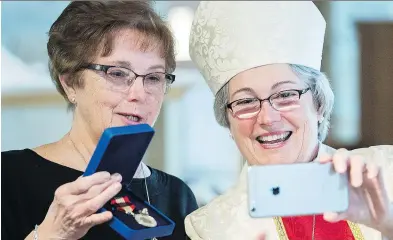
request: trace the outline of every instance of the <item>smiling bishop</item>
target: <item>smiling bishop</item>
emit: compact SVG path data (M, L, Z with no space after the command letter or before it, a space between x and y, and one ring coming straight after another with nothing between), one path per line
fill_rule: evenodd
M231 133L238 149L246 161L238 182L225 193L187 216L185 223L187 235L193 240L261 240L372 240L393 239L393 146L376 146L349 151L344 149L336 150L324 144L328 131L334 100L334 95L327 76L320 71L326 24L322 15L312 1L201 1L196 11L191 30L189 46L191 59L203 76L215 98L214 111L217 122ZM332 163L332 170L348 176L349 207L345 212L335 213L327 212L304 216L277 216L269 218L252 218L249 213L247 184L247 166L263 165L308 163L319 160L321 164ZM287 201L295 206L300 203L293 197ZM284 189L268 189L278 196ZM310 182L315 181L317 176L306 176Z

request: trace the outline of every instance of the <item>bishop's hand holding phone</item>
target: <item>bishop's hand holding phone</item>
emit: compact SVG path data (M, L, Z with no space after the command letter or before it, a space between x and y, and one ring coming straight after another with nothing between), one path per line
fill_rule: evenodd
M328 222L335 223L345 220L383 230L384 233L393 234L393 204L389 202L387 190L384 184L381 168L374 163L368 161L359 155L350 155L346 149L341 149L332 154L324 153L316 162L306 163L249 167L249 212L253 218L301 216L323 214L323 219ZM267 237L262 233L260 239Z
M346 219L350 221L359 223L376 228L386 228L384 232L389 232L393 234L393 203L389 202L387 190L385 186L381 169L375 162L371 162L363 157L355 155L349 155L348 151L344 149L340 149L335 154L331 155L326 154L321 156L320 161L323 164L332 164L335 171L340 174L346 176L349 180L348 184L349 196L349 204L347 209L342 212L324 212L324 220L331 222L335 222Z

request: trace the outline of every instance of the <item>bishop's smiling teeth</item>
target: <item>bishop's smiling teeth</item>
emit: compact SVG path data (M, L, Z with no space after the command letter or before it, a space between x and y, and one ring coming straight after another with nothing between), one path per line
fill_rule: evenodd
M278 134L273 134L260 136L256 138L257 141L262 144L275 144L283 142L287 140L288 140L292 133L293 132L290 131L286 132Z

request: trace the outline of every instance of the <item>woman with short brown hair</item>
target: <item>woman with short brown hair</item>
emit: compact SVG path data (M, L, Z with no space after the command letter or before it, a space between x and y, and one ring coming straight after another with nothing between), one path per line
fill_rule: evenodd
M73 120L71 130L58 141L31 149L2 152L2 239L9 239L54 239L123 239L105 223L113 217L110 211L96 213L100 208L117 194L122 188L120 175L102 172L86 177L80 177L85 169L103 131L108 127L132 125L145 123L153 126L158 116L167 90L176 78L172 73L175 69L174 41L170 31L163 20L155 13L148 1L75 1L70 3L50 28L47 48L49 56L49 66L52 79L61 95L65 98L73 112ZM195 197L189 187L182 180L141 163L138 168L130 185L133 193L144 200L148 201L176 223L172 236L161 239L186 239L183 220L185 216L197 208Z

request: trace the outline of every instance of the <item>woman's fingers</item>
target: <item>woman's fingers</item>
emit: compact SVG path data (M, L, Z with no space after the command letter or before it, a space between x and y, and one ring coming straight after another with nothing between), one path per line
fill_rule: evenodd
M319 157L319 162L321 163L325 163L332 162L332 164L336 172L341 173L345 173L347 170L349 163L348 164L349 156L349 151L345 149L338 149L333 155L326 153L322 153Z
M376 164L370 163L371 164L367 164L366 168L367 172L367 179L371 179L376 178L378 177L380 173L380 169Z
M327 153L321 153L321 154L318 159L320 163L326 163L331 162L333 158L332 155L331 155Z
M363 174L365 171L365 163L364 159L360 156L354 155L350 156L348 151L345 149L340 149L332 156L327 155L323 155L319 158L321 163L326 163L331 161L336 172L343 174L349 171L349 177L351 185L356 188L362 186L363 182Z
M112 219L113 216L111 212L110 211L106 211L104 212L98 213L88 216L85 220L84 225L85 225L89 228L93 227L93 226L101 224L106 222Z
M350 205L348 210L342 213L328 212L330 213L324 213L324 219L329 222L336 222L341 220L350 218L356 221L358 220L363 222L372 223L379 223L387 220L390 209L389 201L385 187L380 167L379 167L373 162L369 163L361 156L357 155L353 155L345 149L338 149L333 155L323 154L319 157L319 162L324 163L332 162L332 164L336 172L342 174L348 174L350 189Z
M112 213L109 211L98 213L96 212L107 202L121 190L121 177L118 173L111 176L108 172L99 172L92 175L84 177L80 177L73 182L65 184L56 189L54 199L42 224L49 231L54 234L60 234L58 238L67 239L78 239L84 235L92 226L109 221L112 217Z
M97 196L102 193L106 189L112 185L117 182L119 182L119 180L115 179L112 178L110 181L97 185L94 186L85 193L81 195L78 196L72 195L71 196L76 198L77 200L72 204L77 205L81 205L85 206L83 204ZM80 211L80 208L78 208L79 214L78 216L82 217L91 212L87 210Z
M101 184L110 180L111 179L111 175L107 172L98 172L96 173L85 177L79 178L73 182L66 184L62 186L58 189L60 195L69 195L67 194L78 195L84 193L89 190L92 186L96 185Z
M88 200L93 198L100 194L102 192L111 185L116 182L121 182L122 178L120 174L113 174L110 181L105 182L101 184L92 186L87 192L82 195L81 200Z
M350 166L349 178L350 180L351 185L355 188L362 186L363 182L363 177L365 170L365 164L364 159L360 156L359 156L353 155L355 156L351 156L349 160Z
M349 154L348 150L344 149L340 149L336 151L336 152L333 156L332 161L334 168L338 173L345 173L347 170L348 166Z
M80 208L81 212L85 215L89 215L94 213L98 210L107 202L112 198L119 192L120 192L122 186L120 182L115 182L105 189L103 192L91 199L82 204L81 204Z
M364 181L364 189L367 193L370 212L373 217L375 221L381 221L385 218L389 211L388 207L389 203L387 192L385 188L383 178L381 173L379 167L374 164L367 164L366 168L367 170L364 175L365 180Z
M86 186L95 183L97 183L85 191L81 194L77 195L69 193L68 195L56 196L60 205L64 210L62 214L66 215L70 215L72 219L77 218L82 218L90 215L96 213L98 209L102 207L106 202L94 201L90 201L103 194L105 199L109 198L108 200L119 192L121 188L121 184L119 182L122 180L121 175L117 174L110 176L109 180L99 184L100 179L106 179L106 174L99 174L102 176L97 176L93 178L88 179L88 184L83 185ZM85 180L84 178L79 180ZM83 190L80 187L79 190Z

